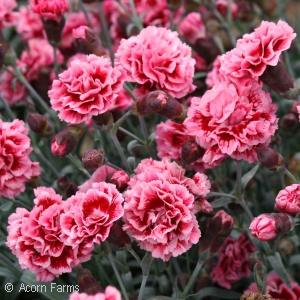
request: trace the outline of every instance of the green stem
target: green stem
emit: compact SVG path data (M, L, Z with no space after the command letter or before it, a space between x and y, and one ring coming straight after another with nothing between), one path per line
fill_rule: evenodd
M206 198L219 197L225 197L237 200L239 199L233 195L224 193L216 192L210 192L206 197Z
M254 219L254 218L244 199L245 198L242 198L239 203L241 205L245 212L250 222Z
M147 143L135 135L125 129L121 127L120 127L117 129L124 133L130 136L138 141L142 144L143 144L143 145Z
M70 154L67 155L67 156L74 165L89 178L91 178L91 175L89 173L84 167L78 157L75 156L70 153Z
M143 298L144 293L146 285L146 284L150 271L153 260L152 254L150 252L146 252L141 264L143 276L142 282L139 293L138 298L138 300L142 300Z
M7 113L9 117L12 121L15 119L16 119L16 117L14 113L12 111L10 107L6 101L0 96L0 98L3 103L5 110Z
M140 266L142 262L140 258L137 254L133 249L131 245L126 245L126 250L130 252L135 259L136 259L139 264Z
M285 168L283 171L283 173L289 177L293 184L298 184L298 182L296 178L288 171L289 170Z
M144 138L148 143L149 138L146 126L144 119L144 117L142 116L138 116L141 127L143 134Z
M118 129L127 117L132 114L132 110L130 108L122 117L115 122L111 131L111 134L116 134L116 133Z
M82 1L83 0L79 0L79 6L80 8L83 12L85 16L87 22L90 28L93 29L93 26L86 10Z
M186 283L184 279L183 275L177 260L175 259L177 258L172 258L171 261L173 263L174 267L179 279L182 289L184 289L186 285Z
M38 157L39 158L43 161L43 163L47 165L47 166L53 173L57 178L61 176L60 175L58 171L54 168L53 163L52 165L46 157L45 159L45 157L38 147L35 147L34 150L34 152Z
M55 75L56 79L58 79L59 69L58 71L57 56L57 49L56 47L52 45L53 49L53 60Z
M236 163L236 193L238 198L242 197L241 196L242 188L241 182L242 174L242 160L237 160Z
M108 161L107 160L105 164L109 166L118 170L120 170L122 169L117 166L113 164Z
M173 26L174 14L174 10L170 10L170 30L173 30Z

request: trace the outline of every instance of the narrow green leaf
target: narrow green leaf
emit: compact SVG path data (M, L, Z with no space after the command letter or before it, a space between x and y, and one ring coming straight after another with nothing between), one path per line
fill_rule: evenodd
M294 264L300 265L300 254L296 254L298 255L292 255L289 260L289 264L291 265L295 265Z
M13 202L9 201L11 202L7 202L1 205L0 207L0 211L1 211L5 212L10 210L13 205Z
M251 179L253 178L257 171L260 165L258 164L256 165L248 172L241 178L241 184L243 189L245 189L245 188Z
M290 283L289 278L284 265L278 252L277 251L274 255L268 256L268 260L270 263L272 267L284 283L291 288L291 284Z
M211 204L213 208L217 208L222 207L234 201L235 200L226 197L222 197L210 203Z

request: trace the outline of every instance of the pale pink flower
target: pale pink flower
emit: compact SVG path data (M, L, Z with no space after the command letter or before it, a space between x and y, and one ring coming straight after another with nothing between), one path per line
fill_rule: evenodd
M232 284L237 281L244 277L250 277L249 260L249 254L257 250L255 248L245 233L241 233L236 241L230 237L228 237L220 248L218 252L220 256L217 266L214 268L210 274L212 280L216 282L221 286L227 289L230 289Z
M123 219L125 223L123 229L129 232L130 236L136 240L141 248L151 252L153 257L160 258L165 261L169 260L172 256L175 257L185 252L198 242L201 235L198 223L192 211L194 207L194 197L184 185L180 184L172 183L167 179L168 175L161 172L156 172L146 171L139 174L135 175L129 183L130 189L126 190L124 194L125 198L124 211L124 215Z
M290 214L295 215L300 213L300 185L298 184L293 184L289 186L279 192L275 200L275 208L281 212Z
M17 7L17 2L14 0L0 0L0 29L8 28L9 27L15 25L19 15L17 12L13 12L13 9Z
M66 200L64 204L64 211L61 215L60 220L60 224L62 232L61 239L67 245L74 247L79 246L83 243L85 247L89 248L93 246L94 243L101 244L99 243L105 241L109 234L110 229L114 222L123 216L124 212L122 205L124 199L121 193L117 190L115 185L103 182L92 184L92 188L85 193L78 192L73 196Z
M106 177L108 174L116 171L117 170L107 165L103 165L96 170L91 177L91 178L78 187L79 189L78 191L82 193L84 193L88 191L88 190L92 188L93 183L96 183L105 182Z
M228 8L229 10L228 5L229 4L228 0L217 0L215 4L215 5L217 9L220 13L225 19L227 18ZM238 12L238 5L232 0L230 4L230 8L233 21L235 19L236 19Z
M79 60L83 62L88 62L88 55L81 53L76 53L76 54L70 57L67 62L67 68L70 68L71 67L71 63L76 60Z
M62 120L70 123L77 124L86 121L97 115L108 111L115 101L118 96L117 94L121 89L126 77L124 71L116 67L112 67L108 58L89 55L86 63L80 60L76 60L72 62L70 67L65 71L59 74L59 80L54 80L51 89L48 93L50 98L50 102L54 110L59 111L58 117Z
M33 12L38 13L41 17L49 19L59 20L63 17L64 13L68 12L69 8L69 5L68 0L31 0L30 8Z
M286 22L279 20L277 24L266 21L262 21L261 25L249 34L245 34L242 38L237 41L237 47L223 55L221 59L221 65L220 72L228 77L235 82L244 78L256 78L262 75L268 65L275 66L278 64L280 54L289 48L292 41L296 36L292 29Z
M16 31L21 35L22 39L26 41L35 38L43 38L45 37L45 33L43 28L43 24L39 14L33 12L26 7L22 5L19 9L19 16L16 23Z
M202 20L200 13L194 12L192 12L187 15L180 23L178 27L178 30L181 36L191 44L195 44L198 39L204 39L206 36L206 31L205 26Z
M291 287L290 289L280 278L275 272L272 272L267 275L266 287L266 291L273 299L284 300L296 300L300 299L300 287L294 280L290 279ZM256 293L258 290L256 283L252 283L245 292L243 293L247 295L251 293Z
M24 122L16 119L12 122L4 122L0 119L0 195L8 198L12 198L22 193L25 189L25 183L33 177L40 175L40 168L39 163L31 161L29 155L33 150L30 146L30 139L28 136L28 130L25 126Z
M194 73L195 60L191 56L191 48L181 42L177 33L166 29L149 26L141 31L139 35L131 37L127 40L123 39L116 53L116 65L121 65L127 72L129 81L135 82L139 84L137 88L133 91L134 96L140 99L152 90L161 90L176 98L183 97L194 90L195 86L192 84Z
M28 81L35 80L39 80L39 72L44 68L48 67L53 66L54 61L53 56L53 48L46 39L30 39L28 42L28 48L22 52L20 60L25 66L24 71L26 77ZM62 64L64 60L63 56L58 49L56 50L57 62L58 64Z
M212 164L218 160L229 156L238 160L246 160L251 163L257 160L257 156L255 148L268 145L277 128L277 119L275 113L277 106L273 104L269 94L261 89L259 84L254 81L247 86L241 87L239 92L233 84L220 83L212 89L207 91L201 99L197 97L192 98L192 104L188 111L188 117L184 123L190 135L195 136L197 143L206 150L202 160L206 163Z
M30 213L24 209L17 209L16 213L12 214L9 218L8 223L8 236L6 245L11 249L13 254L18 258L20 265L22 269L28 269L37 275L36 281L51 281L56 277L60 276L62 273L71 272L72 268L80 263L90 259L92 253L86 253L85 247L77 248L65 245L61 239L61 229L59 219L62 212L62 197L54 192L53 188L40 187L34 190L36 198L34 200L35 205Z
M213 63L212 65L212 69L209 73L208 71L207 77L205 83L206 81L207 86L211 88L220 83L225 81L225 77L220 73L221 61L221 56L217 56L217 57Z
M114 287L112 286L107 286L104 292L105 293L98 293L93 295L89 295L85 293L82 293L74 292L70 295L69 300L120 300L122 299L121 296L120 292Z

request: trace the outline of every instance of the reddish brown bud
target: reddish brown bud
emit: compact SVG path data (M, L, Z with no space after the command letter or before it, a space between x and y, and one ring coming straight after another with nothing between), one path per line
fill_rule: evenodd
M43 25L46 33L47 37L48 40L51 45L57 47L61 43L62 33L65 23L65 18L63 17L59 20L52 19L46 18L42 18Z
M284 158L277 152L273 149L264 147L259 147L255 149L258 157L259 162L264 166L270 170L276 172L280 169L284 168L286 165Z
M205 151L205 150L198 145L195 140L189 140L185 142L182 147L180 159L181 157L182 161L189 164L197 160L201 157L202 157Z
M182 4L182 0L167 0L167 7L171 10L175 11L179 9L180 8Z
M294 100L295 98L296 100L299 95L299 89L295 82L294 81L286 71L281 61L280 60L276 66L272 66L268 65L263 74L259 77L261 81L267 85L276 92L283 97L287 99Z
M248 294L249 295L243 294L240 298L240 300L273 300L275 299L268 294L262 294L262 292L260 291L257 292Z
M100 292L104 292L104 290L99 283L95 279L90 271L84 268L80 268L77 273L76 278L78 285L79 285L80 293L85 293L89 295L94 295Z
M52 136L54 132L52 124L42 115L35 113L30 113L29 112L27 121L30 129L34 132L38 134L39 136L48 138Z
M203 237L201 239L199 251L202 252L209 248L211 253L216 253L221 245L222 245L224 241L230 234L233 227L234 222L232 217L225 212L226 211L221 210L214 215L209 221L205 230Z
M65 156L71 152L76 146L81 137L85 131L86 130L79 125L75 125L71 124L73 125L69 125L63 130L54 136L54 137L51 144L51 150L54 155L61 156Z
M293 113L289 113L285 115L280 119L280 125L282 129L289 131L294 131L298 128L299 124L299 120L297 115Z
M111 228L110 227L110 231L109 235L106 240L117 248L122 250L126 249L126 245L130 245L131 244L131 240L129 236L122 228L117 222L114 222Z
M102 166L105 161L105 153L104 149L100 149L98 150L94 149L90 149L86 151L85 152L82 157L82 162L85 168L91 170L95 170Z
M144 115L152 113L157 113L166 117L170 119L175 122L182 123L184 119L184 109L183 105L176 100L171 96L163 91L158 90L149 93L148 95L141 99L136 102L136 113L139 115Z
M71 182L69 186L65 189L65 194L67 199L68 198L74 195L75 195L78 190L78 189L77 185L73 182Z
M70 185L70 181L69 180L66 176L67 175L64 175L60 177L57 181L57 188L62 191L65 191L68 186Z
M122 192L127 188L130 178L128 174L122 170L119 170L112 173L109 173L106 177L106 182L109 183L115 184L117 189L120 191L118 192Z
M96 115L98 116L93 116L92 119L95 124L100 127L107 126L112 126L114 122L113 116L111 112L109 111L106 112L102 114Z

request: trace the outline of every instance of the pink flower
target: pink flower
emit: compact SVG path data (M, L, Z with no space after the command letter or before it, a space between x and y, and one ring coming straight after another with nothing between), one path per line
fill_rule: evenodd
M61 229L59 219L62 212L62 197L56 194L53 188L40 187L34 190L36 198L34 200L35 205L31 212L24 209L19 209L9 217L8 236L6 245L11 249L13 254L18 258L22 269L28 269L37 275L36 281L51 281L55 278L66 272L71 272L72 268L90 258L91 254L84 248L66 246L61 239Z
M190 13L181 21L179 25L178 30L181 36L183 36L185 40L192 44L195 44L198 39L204 39L206 36L206 31L205 26L202 20L200 13L193 12L191 13Z
M257 160L257 156L255 148L268 145L277 128L277 124L278 120L275 115L276 105L272 103L269 93L263 91L258 83L252 81L248 86L240 87L240 92L231 84L221 83L205 93L201 99L197 97L192 98L192 104L188 111L188 117L184 123L190 135L195 137L197 142L202 148L207 149L202 159L205 163L212 164L216 161L228 156L239 160L243 159L251 163Z
M195 60L191 58L191 48L181 42L177 33L166 29L149 26L141 31L139 35L131 37L127 40L123 39L116 53L116 65L121 65L127 72L129 81L138 83L140 85L132 92L136 98L140 99L149 92L155 90L161 90L176 98L183 97L194 90L196 88L192 83L194 71Z
M227 238L224 243L221 247L218 252L220 256L217 266L212 270L211 275L212 280L216 282L221 286L227 289L230 289L232 284L237 281L244 277L250 277L249 262L249 253L253 252L256 250L255 248L245 233L242 233L236 241L230 237Z
M32 11L39 14L43 18L59 20L63 17L64 13L65 13L69 10L68 1L66 0L31 0L31 5L29 6Z
M114 222L123 216L124 211L122 205L124 199L115 186L115 185L103 182L98 183L94 183L91 188L85 193L77 193L65 201L64 206L64 211L61 215L60 222L62 233L61 239L63 240L65 244L74 247L84 244L84 247L90 248L95 243L99 243L105 241L109 234L110 229Z
M296 36L291 27L285 22L280 20L276 25L274 22L263 21L259 27L255 29L255 31L249 34L245 34L242 39L238 39L236 48L223 55L221 65L221 73L231 78L231 80L236 81L235 78L248 77L258 77L262 75L268 65L275 66L278 64L280 54L289 48L292 41Z
M22 193L25 189L25 183L33 177L40 175L40 168L39 163L31 161L29 155L32 151L30 144L30 140L28 136L28 130L25 126L24 122L16 119L12 122L4 122L0 119L0 195L8 198L12 198Z
M19 15L18 19L16 23L16 31L21 35L23 40L28 40L36 38L44 38L45 34L43 30L43 24L39 14L37 14L33 12L26 7L22 5L19 9Z
M85 293L82 293L74 292L70 295L69 300L121 300L121 295L120 293L115 287L111 286L107 286L104 293L98 293L93 295L89 295Z
M215 5L216 5L217 10L219 11L222 16L226 19L227 17L228 5L230 3L226 0L217 0ZM232 19L235 19L237 16L238 12L238 8L237 4L233 1L231 1L230 6L231 6L230 8L232 16Z
M221 56L218 56L215 60L212 65L212 69L207 75L206 81L207 86L211 88L220 83L225 81L225 77L220 73L221 61Z
M127 109L131 106L132 106L134 101L124 88L121 88L121 89L118 94L118 98L117 96L115 103L110 107L110 110L114 110L114 109L118 110L123 111Z
M16 22L18 17L18 13L14 12L12 12L14 8L18 7L17 6L17 2L14 0L0 0L0 29L8 28L9 27L15 25Z
M106 112L114 104L120 90L126 77L124 72L117 68L111 67L109 59L104 57L98 57L94 55L89 55L86 63L80 60L76 60L72 62L70 67L59 75L59 80L53 80L52 88L48 93L50 98L50 102L54 110L59 111L58 117L62 120L70 123L77 124L86 121L99 114Z
M300 287L296 282L291 279L290 278L291 288L288 287L280 278L275 272L272 272L267 275L266 287L266 291L273 299L284 300L296 300L300 299ZM243 293L247 295L252 292L255 293L259 290L257 289L256 283L252 283L245 292Z
M300 213L300 185L298 184L293 184L289 186L279 192L275 200L275 208L281 212L290 214L295 215Z
M21 55L21 62L27 67L23 70L28 81L34 80L38 80L39 76L39 72L44 68L52 66L54 61L53 56L53 47L49 44L47 40L43 39L30 39L28 42L28 49L24 50ZM57 58L57 64L62 64L64 60L63 56L57 48L56 52Z
M84 193L88 191L88 190L92 188L93 183L96 183L105 182L106 177L108 174L116 171L117 170L107 165L103 165L96 170L91 177L91 178L84 183L77 188L79 188L79 192Z
M275 239L282 234L288 232L294 228L295 222L294 218L287 214L283 213L270 213L268 214L262 214L255 218L253 220L250 225L249 229L251 230L251 234L257 238L262 241L271 241Z

